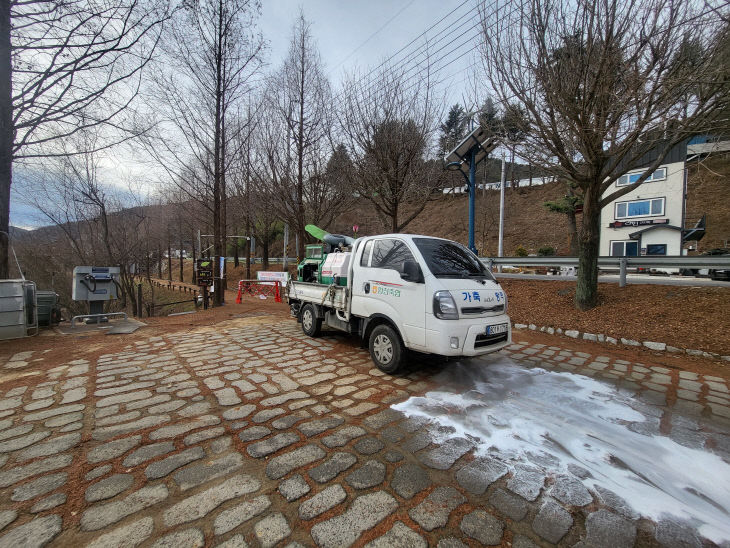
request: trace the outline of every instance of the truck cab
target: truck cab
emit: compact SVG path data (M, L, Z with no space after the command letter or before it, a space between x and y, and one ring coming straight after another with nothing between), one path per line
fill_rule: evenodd
M392 373L401 366L406 350L449 356L473 356L497 351L511 342L510 320L507 314L507 297L486 266L468 249L453 241L426 236L399 234L387 234L360 238L352 246L346 290L340 295L332 285L317 301L318 294L307 297L305 289L293 282L288 289L288 299L302 324L305 333L316 336L322 324L359 335L368 343L372 359L381 370Z

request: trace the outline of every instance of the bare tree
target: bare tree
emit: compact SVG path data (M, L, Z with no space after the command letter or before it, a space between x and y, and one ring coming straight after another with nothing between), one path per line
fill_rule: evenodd
M268 129L283 132L278 136L270 133L269 137L274 139L275 146L280 147L279 151L269 150L269 160L266 164L270 169L272 160L280 165L276 168L283 176L272 177L271 181L277 186L284 216L295 229L300 247L297 251L298 257L303 247L306 236L304 225L315 220L307 218L307 184L317 185L329 147L329 136L333 119L333 100L329 82L326 77L322 61L311 33L311 24L301 13L294 26L287 57L281 69L271 80L267 94L271 97L270 107L273 115L283 122L276 125L270 125ZM311 188L309 194L322 196L318 190ZM272 153L276 153L277 159L272 158Z
M160 65L160 76L156 81L158 105L162 108L155 137L147 140L147 147L152 156L167 172L171 181L208 209L212 218L213 247L215 257L224 256L227 229L226 214L227 176L236 156L240 151L235 147L236 133L242 126L236 122L244 98L251 88L251 79L261 65L262 38L253 29L261 5L253 0L202 0L185 4L184 8L170 24L170 33L163 43L166 55L167 71ZM223 280L215 277L214 305L222 304Z
M92 2L77 0L1 0L0 5L0 133L0 279L8 276L7 237L13 162L65 153L56 148L59 143L83 130L105 127L115 132L113 137L95 142L96 150L128 138L137 132L123 115L136 96L144 69L154 54L161 30L170 13L165 0L99 0Z
M597 305L597 288L600 210L605 206L641 185L662 162L669 150L697 130L712 131L715 115L728 99L727 24L702 3L674 0L594 1L545 0L487 3L481 5L483 28L483 60L487 81L503 108L512 102L523 111L530 127L517 154L546 172L575 185L577 196L583 201L583 215L579 238L580 257L575 302L578 309L589 309ZM644 171L636 183L618 188L611 186L621 175L639 166ZM701 45L699 57L695 56L688 65L683 45L689 42ZM651 149L657 153L650 165L642 165L641 158Z
M397 70L386 67L379 72L375 81L365 81L354 76L346 83L344 103L340 116L341 130L356 168L355 184L358 194L373 205L384 226L396 233L401 231L422 212L428 202L440 196L444 173L441 162L427 160L437 154L435 138L442 112L442 104L434 99L428 75L417 80L406 78Z

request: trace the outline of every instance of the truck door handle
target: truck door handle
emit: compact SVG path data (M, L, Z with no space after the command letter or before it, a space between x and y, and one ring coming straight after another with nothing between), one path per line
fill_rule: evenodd
M369 282L365 282L363 286L364 293L367 294L370 292L370 286Z

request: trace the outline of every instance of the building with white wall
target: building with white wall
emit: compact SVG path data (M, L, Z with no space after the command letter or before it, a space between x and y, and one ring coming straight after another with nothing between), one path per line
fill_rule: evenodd
M604 207L601 214L600 256L682 255L686 187L685 162L686 154L686 142L672 149L661 166L657 168L643 184ZM611 185L605 194L613 193L622 186L633 184L645 170L638 168L624 175ZM644 166L649 164L657 157L651 158L651 153L645 157Z

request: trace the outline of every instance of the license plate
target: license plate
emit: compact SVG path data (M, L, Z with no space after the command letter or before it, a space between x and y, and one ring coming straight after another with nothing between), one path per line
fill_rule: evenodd
M508 330L508 323L500 323L502 324L491 325L486 327L486 335L494 335L506 333Z

